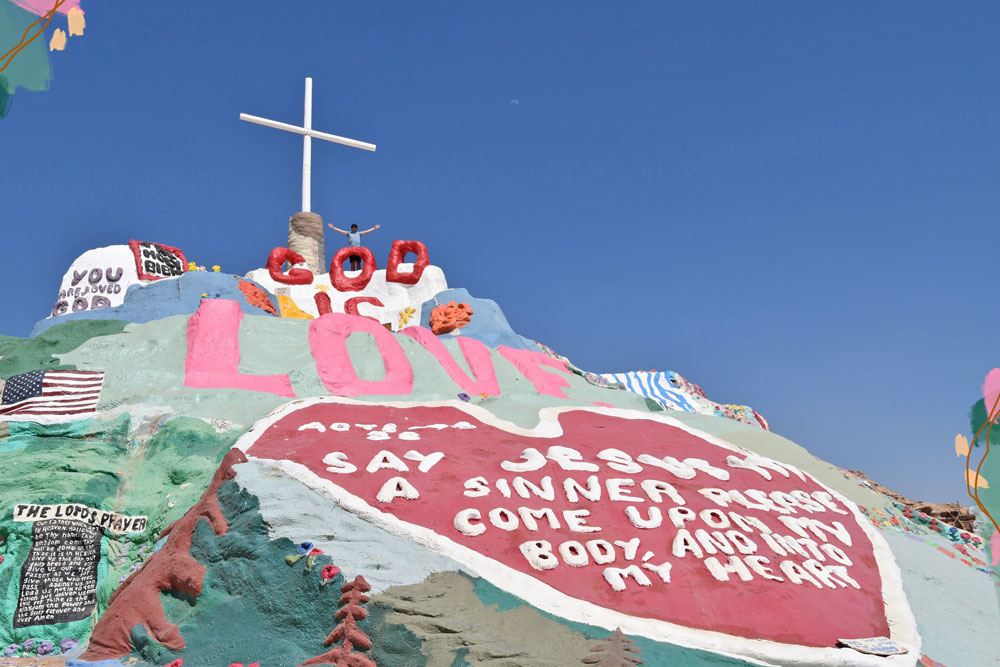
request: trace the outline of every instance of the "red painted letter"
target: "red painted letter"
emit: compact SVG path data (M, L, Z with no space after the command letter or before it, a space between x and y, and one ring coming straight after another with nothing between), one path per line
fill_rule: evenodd
M426 247L421 241L412 241L394 240L390 249L386 273L386 281L412 285L419 281L425 268L429 265L429 255ZM398 267L403 261L407 253L413 253L417 255L412 272L402 273L398 271Z
M384 304L376 297L365 296L363 297L354 297L345 301L344 306L344 312L349 315L364 317L378 322L379 320L373 317L361 315L358 311L358 306L363 303L368 303L378 307L384 307Z
M313 280L313 273L307 269L293 268L286 275L282 271L282 266L286 261L292 264L301 263L305 261L301 255L283 247L275 247L270 254L266 266L270 276L275 282L294 285L303 284L311 284Z
M332 313L332 309L330 297L325 292L318 291L314 296L314 301L317 307L318 313L319 315L323 315Z
M346 247L338 250L331 261L329 276L333 285L339 292L360 291L367 286L377 268L374 257L370 250L364 247ZM353 255L361 257L363 263L361 273L353 278L347 278L343 271L343 261Z

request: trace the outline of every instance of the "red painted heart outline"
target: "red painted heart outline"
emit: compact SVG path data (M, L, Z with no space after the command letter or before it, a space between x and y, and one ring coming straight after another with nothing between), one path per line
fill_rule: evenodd
M333 397L292 401L253 426L236 444L250 456L277 466L319 492L333 499L345 509L392 533L418 542L453 559L471 572L549 612L568 619L613 629L619 627L629 634L751 659L786 664L841 664L845 660L844 649L832 648L836 640L817 646L784 637L779 640L751 638L743 627L742 636L731 634L732 628L720 631L650 616L633 607L626 613L596 599L582 599L561 587L542 580L549 572L538 572L517 563L522 555L511 549L496 559L467 545L469 536L442 528L443 524L430 527L415 521L402 510L379 509L393 505L374 500L376 481L366 485L358 480L365 479L364 464L383 445L392 445L400 454L410 446L426 455L431 449L438 450L450 444L439 439L402 442L390 439L380 443L361 436L362 449L355 449L351 462L359 465L355 475L328 474L315 452L344 449L343 438L336 447L312 431L303 436L297 427L314 421L354 423L357 419L378 422L371 427L408 415L428 419L420 408L465 417L507 440L508 450L491 452L493 462L519 460L523 448L536 443L541 451L574 433L574 429L586 422L616 424L621 432L627 432L629 424L638 429L656 429L678 440L667 445L675 449L684 440L716 455L744 457L751 452L689 427L669 417L621 409L564 407L540 409L538 426L527 430L500 419L480 407L455 401L374 403ZM914 654L920 645L914 620L902 590L899 570L886 544L854 505L807 473L802 473L804 482L826 493L850 515L843 517L854 539L863 536L870 551L881 588L876 597L885 610L884 627L891 638L909 646ZM439 469L442 474L437 483L447 482L460 492L463 480L477 475L469 469L448 476L445 469ZM693 488L704 488L719 480L697 477L689 487L678 482L677 488L690 500ZM492 505L512 505L521 500L515 495L513 499L491 498ZM494 479L502 475L511 478L518 474L497 468L486 475ZM627 476L602 467L599 476L603 479ZM830 636L858 636L837 626L829 631ZM444 461L450 463L453 455L474 450L447 450ZM550 474L567 474L550 461L547 469ZM393 475L405 477L392 470L378 470L384 480ZM595 461L592 450L580 445L588 461ZM857 653L849 657L853 664L864 664ZM631 533L648 534L622 522ZM829 619L829 606L823 603L821 613ZM396 508L413 501L395 499ZM743 602L753 601L755 605L760 598L743 596ZM621 507L608 500L601 500L607 507ZM457 498L467 505L471 500L459 494ZM747 612L759 616L759 606ZM743 469L730 468L730 472L745 473ZM641 449L641 445L630 448L632 454ZM627 563L617 561L612 565L624 567ZM786 621L794 624L799 615ZM794 585L785 580L785 587Z

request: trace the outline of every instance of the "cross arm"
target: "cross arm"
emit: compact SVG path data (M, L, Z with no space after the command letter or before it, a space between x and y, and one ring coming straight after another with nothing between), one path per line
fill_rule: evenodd
M247 114L241 113L240 120L262 125L340 144L374 152L376 149L376 145L347 138L321 132L275 121Z

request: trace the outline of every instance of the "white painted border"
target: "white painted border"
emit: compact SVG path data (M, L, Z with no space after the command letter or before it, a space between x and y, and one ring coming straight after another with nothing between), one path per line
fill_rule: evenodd
M569 620L603 627L609 630L619 627L628 634L753 661L760 664L802 667L899 667L915 665L920 656L920 640L915 619L902 587L901 573L887 543L853 503L806 472L801 472L847 507L871 542L882 582L882 593L891 639L905 646L910 653L888 657L869 656L846 648L818 648L736 636L688 627L664 621L632 616L572 597L532 577L424 527L408 523L376 508L334 483L320 477L305 466L291 461L252 458L273 465L311 488L331 498L346 510L389 532L412 540L465 566L475 575L545 611ZM423 407L454 407L486 424L516 435L539 438L556 438L563 435L559 415L565 412L583 411L625 419L643 419L670 425L725 449L742 454L753 452L688 426L669 416L616 408L564 406L540 408L538 426L528 429L499 418L482 407L454 400L419 402L399 401L373 402L335 397L319 397L288 402L257 422L233 446L246 452L269 427L293 412L318 404L335 404L400 408Z

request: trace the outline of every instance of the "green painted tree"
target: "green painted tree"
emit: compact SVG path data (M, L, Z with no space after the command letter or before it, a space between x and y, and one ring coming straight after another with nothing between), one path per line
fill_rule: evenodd
M596 665L600 667L627 667L644 664L644 660L633 654L640 654L639 649L635 647L634 642L621 632L619 627L612 634L601 641L602 644L591 649L595 655L588 656L582 660L583 663Z

